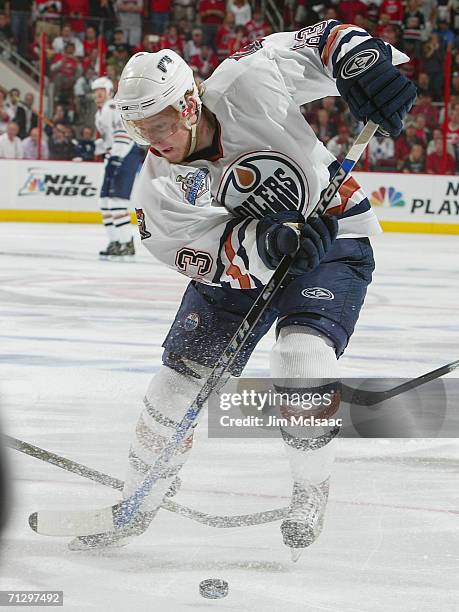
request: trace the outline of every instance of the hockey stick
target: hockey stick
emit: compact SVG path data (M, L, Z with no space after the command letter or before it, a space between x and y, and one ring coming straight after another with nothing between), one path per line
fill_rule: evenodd
M49 451L7 435L3 435L2 439L8 447L56 466L60 468L103 485L122 491L124 486L124 481ZM288 508L284 507L252 514L236 515L211 515L182 505L165 498L162 503L162 508L203 524L214 527L223 528L228 528L255 525L279 520L286 515ZM358 405L372 406L414 389L443 376L453 371L459 367L459 360L451 363L429 372L386 391L367 391L357 390L343 384L341 388L343 401Z
M413 379L407 381L393 388L384 391L356 390L343 384L341 386L342 400L354 404L352 405L372 406L414 389L431 381L439 378L459 368L459 360L458 360Z
M212 515L187 507L164 497L161 508L208 526L219 528L232 528L262 524L279 520L288 514L288 507L285 507L251 514L233 515ZM124 481L54 453L8 435L2 435L1 437L7 447L56 466L62 469L116 490L123 491Z
M196 398L186 412L171 438L149 470L144 480L130 497L112 506L93 511L68 511L65 516L60 511L59 516L64 522L57 523L58 517L49 512L33 513L28 520L33 530L42 533L56 533L56 529L63 529L69 535L87 535L119 530L129 525L139 512L142 502L148 495L170 460L175 454L190 430L196 426L198 417L206 401L219 384L223 375L231 366L261 317L270 305L276 293L287 274L294 259L295 255L285 255L261 292L225 350L220 357ZM371 138L378 128L378 124L368 121L328 185L322 193L321 198L308 217L318 216L323 214L357 162Z

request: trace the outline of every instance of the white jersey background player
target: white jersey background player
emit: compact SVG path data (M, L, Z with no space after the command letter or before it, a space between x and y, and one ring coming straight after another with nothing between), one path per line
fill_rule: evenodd
M337 163L305 121L299 106L326 96L342 95L358 120L372 119L393 136L402 130L402 120L415 100L415 87L393 66L409 58L356 26L328 20L296 32L274 34L256 42L222 63L198 92L191 70L180 57L168 49L155 53L139 53L130 59L121 76L115 101L130 134L139 143L151 146L143 167L134 201L143 245L164 264L192 278L166 340L162 366L149 385L131 447L124 497L132 494L172 434L218 358L284 254L299 251L288 278L231 370L239 376L257 342L276 320L277 339L271 353L270 369L278 390L302 392L338 377L338 361L354 329L375 266L368 237L381 229L365 195L351 176L324 216L305 223L305 218L330 180ZM292 430L281 428L294 482L289 516L281 524L282 538L296 560L301 550L313 542L322 529L337 429ZM144 522L120 535L124 537L146 528L190 452L193 434L189 435L142 506ZM108 545L121 536L109 533L78 538L71 543L73 548ZM302 223L300 237L287 223Z
M100 207L102 214L104 226L108 235L109 243L106 249L99 252L100 259L108 259L112 261L122 261L131 259L135 254L132 231L130 223L129 200L140 160L138 148L128 134L112 99L113 95L113 83L106 77L98 77L92 84L97 108L95 123L100 136L96 143L96 153L105 155L104 177L100 195Z

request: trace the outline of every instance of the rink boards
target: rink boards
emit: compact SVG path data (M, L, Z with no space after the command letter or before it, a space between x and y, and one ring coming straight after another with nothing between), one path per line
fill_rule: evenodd
M103 175L103 163L11 160L2 160L0 164L0 183L2 187L0 197L0 221L53 222L100 223L101 217L98 208L98 195ZM367 193L370 201L385 231L459 234L459 176L418 174L372 173L356 172L355 176Z

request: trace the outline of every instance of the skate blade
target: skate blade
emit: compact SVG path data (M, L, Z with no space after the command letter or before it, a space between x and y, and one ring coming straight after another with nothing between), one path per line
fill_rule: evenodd
M111 262L122 263L134 263L135 261L135 256L131 255L119 255L117 256L110 256L106 259Z
M292 562L296 563L299 559L304 549L300 548L291 548L290 551L291 558Z
M67 548L71 551L78 551L97 550L111 548L120 548L125 546L131 542L134 536L121 536L114 534L105 533L103 534L99 534L87 536L79 536L70 541Z

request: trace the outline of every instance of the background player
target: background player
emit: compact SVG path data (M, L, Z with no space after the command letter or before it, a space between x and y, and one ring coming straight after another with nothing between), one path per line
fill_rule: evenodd
M171 50L133 56L122 73L116 101L130 135L139 143L151 146L139 180L137 215L142 241L158 260L192 278L164 345L163 365L148 388L131 448L124 496L131 496L182 418L217 359L284 254L299 251L289 277L231 370L239 376L257 342L277 319L277 340L271 354L271 373L279 390L304 392L338 378L337 361L352 335L374 267L369 237L381 229L364 193L353 178L349 178L323 217L305 222L305 217L319 199L338 163L318 140L300 112L300 105L322 97L341 94L358 120L372 119L393 136L402 130L402 120L415 100L415 87L392 65L408 60L405 55L357 27L330 20L296 32L278 33L256 42L222 63L198 92L191 69ZM289 516L281 525L284 543L291 548L293 558L316 539L323 526L336 429L325 428L299 432L282 429L293 477L293 490ZM192 433L184 442L143 505L144 514L137 526L122 533L87 536L73 541L72 548L106 545L144 529L188 456L192 443ZM290 224L301 223L300 235Z
M97 108L95 123L100 136L96 144L96 153L105 155L105 164L104 177L100 195L100 207L104 223L109 239L108 247L99 253L100 259L108 259L112 261L130 261L135 254L134 242L130 223L129 200L140 160L139 149L128 135L113 101L113 85L111 80L106 77L98 77L92 84Z

